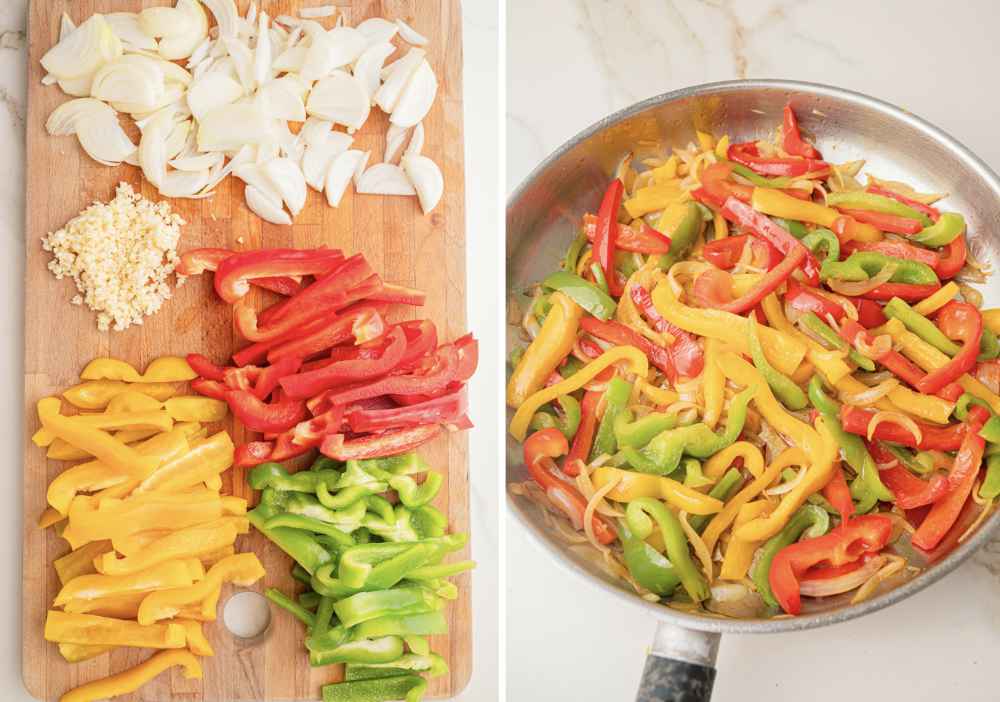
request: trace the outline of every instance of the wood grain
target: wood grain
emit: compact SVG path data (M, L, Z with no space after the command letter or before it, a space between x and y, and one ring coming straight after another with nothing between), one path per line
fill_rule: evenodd
M98 333L93 312L68 303L76 293L71 281L56 281L46 268L49 258L38 241L95 200L109 201L118 182L128 181L152 201L161 199L134 167L107 168L88 159L73 138L51 138L44 131L45 118L67 98L58 88L42 86L39 59L55 40L64 10L78 23L95 12L130 11L165 3L146 0L34 0L30 6L27 141L27 238L25 338L25 435L23 555L23 680L29 692L38 699L54 699L76 685L120 671L148 657L149 651L122 649L81 664L68 665L41 633L46 611L59 587L51 562L69 549L51 530L39 531L34 521L46 505L46 485L64 467L29 442L37 426L35 402L74 383L84 364L95 356L112 355L142 367L155 357L197 351L218 359L239 347L228 308L214 297L209 276L188 280L153 318L124 332ZM310 191L309 201L292 228L264 223L245 207L242 184L230 177L208 201L174 200L171 206L186 220L180 250L208 245L245 249L266 246L328 246L363 252L385 280L426 290L427 307L398 315L434 319L444 340L465 332L465 243L461 16L459 0L336 0L351 25L372 16L402 18L431 39L427 54L441 83L436 104L424 122L427 154L442 167L447 188L441 204L431 216L422 215L415 199L346 195L339 209L329 208L321 194ZM176 671L164 674L126 700L259 700L318 699L321 685L339 679L339 667L310 669L303 649L303 628L285 613L275 612L265 641L246 646L229 634L220 621L227 594L221 600L219 621L205 627L217 655L204 660L204 680L187 681ZM460 597L446 609L451 633L431 642L448 660L451 674L431 682L430 695L445 698L456 694L467 685L472 667L470 577L457 577ZM459 434L433 443L423 453L448 478L436 504L449 515L452 531L469 531L467 441ZM289 559L257 533L242 537L238 548L257 552L269 574L256 590L274 586L293 591ZM372 149L374 161L382 154L387 120L377 109L356 137L355 148ZM297 7L316 1L267 0L257 3L271 15L294 14ZM228 471L224 487L233 494L254 498L241 472ZM237 443L248 438L241 429L229 426Z

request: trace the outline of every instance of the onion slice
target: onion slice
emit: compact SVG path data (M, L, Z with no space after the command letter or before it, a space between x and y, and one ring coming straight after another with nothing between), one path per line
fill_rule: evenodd
M922 433L919 427L913 419L898 412L881 410L875 413L868 424L866 435L869 441L873 440L874 433L878 425L883 422L891 422L899 425L908 430L913 436L917 445L922 441Z
M402 196L410 196L416 194L413 185L404 172L399 166L386 163L379 163L366 170L356 182L356 191L363 194L372 194Z
M887 561L887 556L879 555L870 559L859 568L843 575L824 579L804 580L800 583L800 591L802 595L810 597L825 597L843 593L856 589L873 577Z
M359 165L363 163L366 157L365 152L357 150L348 150L336 156L331 164L326 177L325 185L326 197L331 207L338 207L341 200Z
M847 405L863 407L873 404L890 393L900 385L899 379L891 378L883 381L872 387L856 393L845 393L841 394L841 400Z
M82 77L95 73L104 63L119 57L122 53L121 44L101 14L94 14L46 52L40 62L47 72L62 80Z
M401 19L397 19L396 23L399 29L399 34L401 38L409 44L415 46L423 46L428 43L428 39L424 36L416 31Z
M897 265L893 263L888 263L876 275L865 281L843 281L835 279L830 279L826 281L829 288L840 294L850 297L856 297L867 293L883 284L888 282L896 271Z
M442 172L435 162L424 156L404 156L401 162L402 168L411 182L418 196L422 211L427 214L434 210L443 195L444 183Z
M423 59L411 76L393 109L390 119L392 123L405 127L411 127L422 121L429 111L437 94L438 84L436 77L429 63Z

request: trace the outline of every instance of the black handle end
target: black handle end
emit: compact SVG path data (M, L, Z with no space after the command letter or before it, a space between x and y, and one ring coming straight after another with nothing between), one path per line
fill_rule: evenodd
M651 654L647 658L635 702L708 702L711 697L716 672L714 668L677 659Z

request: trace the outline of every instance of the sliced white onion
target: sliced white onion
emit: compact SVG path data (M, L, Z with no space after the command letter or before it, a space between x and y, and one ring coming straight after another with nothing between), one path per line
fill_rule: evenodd
M364 35L370 45L381 43L390 42L399 30L398 25L378 16L364 20L355 28Z
M370 104L364 88L358 79L343 71L336 71L317 83L311 92L306 106L308 114L344 125L350 129L358 129L365 123L370 111Z
M193 79L192 74L180 65L164 59L153 59L162 72L166 82L174 82L184 86L189 86Z
M254 186L248 185L245 190L245 199L249 208L264 220L279 225L291 225L292 221L289 215L281 206L280 200L273 199Z
M396 49L390 42L371 44L358 58L354 66L353 73L362 83L371 101L380 85L380 72L385 61Z
M908 430L914 438L916 445L922 441L922 432L916 422L911 418L899 412L882 410L875 413L870 420L867 427L866 438L871 442L878 425L883 422L889 422L894 423Z
M166 197L199 199L210 180L209 171L192 172L178 171L171 171L166 174L159 192Z
M257 148L257 153L256 164L262 165L280 156L280 146L276 140L272 139L268 139L260 143Z
M800 584L800 594L810 597L823 597L830 596L853 590L859 587L872 577L885 563L887 558L881 554L866 561L859 569L843 575L824 579L802 580Z
M423 46L428 43L428 39L424 36L416 31L401 19L397 19L396 23L399 29L399 34L401 38L409 44L415 46Z
M76 25L75 24L66 12L63 12L60 22L60 26L59 39L60 41L66 38L72 31L76 29Z
M270 33L268 31L269 17L266 12L261 11L257 18L258 22L257 41L254 56L254 78L258 86L262 85L270 79L273 50Z
M166 84L162 97L154 105L132 102L115 102L111 103L112 107L119 112L131 114L135 119L142 119L149 114L182 100L185 89L182 85L170 82Z
M48 118L45 126L48 133L53 136L67 136L76 134L77 119L101 112L106 112L114 116L114 111L107 104L92 98L78 98L64 103L55 109Z
M341 132L328 132L323 142L308 145L302 159L302 169L307 185L318 191L323 191L326 183L327 174L334 159L339 155L349 149L353 140L350 136Z
M415 126L409 145L407 147L405 154L407 156L417 156L421 155L424 143L425 132L422 121Z
M387 131L386 140L386 146L383 161L387 163L394 161L401 151L407 137L408 129L395 124L390 123Z
M338 11L335 5L326 5L314 7L301 8L298 13L301 18L306 19L315 19L331 17Z
M370 159L371 151L364 151L356 166L353 176L353 180L356 188L360 180L365 172Z
M157 43L154 38L150 36L142 30L138 13L122 12L117 12L104 15L106 21L120 41L127 46L152 51L157 51Z
M398 166L386 163L379 163L366 170L356 182L356 189L358 193L398 196L408 196L416 194L413 186L402 169Z
M213 45L213 41L210 36L206 36L198 46L193 51L186 64L187 68L193 69L199 64L206 60L211 60L209 53Z
M358 166L364 160L365 153L357 150L347 150L336 157L331 164L326 177L325 186L326 196L330 207L338 207L341 200Z
M245 95L243 86L228 75L221 72L210 72L194 81L187 92L187 103L195 119L200 121L208 114L224 106L234 103Z
M429 63L425 59L420 64L407 83L392 112L390 119L392 123L405 127L414 126L422 120L430 110L436 96L438 85L436 77Z
M288 27L298 27L305 21L299 18L287 15L280 15L275 18L275 22Z
M304 207L307 195L306 182L302 171L295 162L287 158L277 158L264 165L263 172L290 210L294 218Z
M255 99L262 109L273 118L285 121L305 122L306 118L306 110L301 97L293 86L293 82L282 79L277 79L269 82L261 86L256 95Z
M246 13L245 18L246 22L252 25L255 21L258 15L258 7L256 2L252 0L249 5Z
M94 14L71 32L43 55L41 63L47 72L62 80L77 78L95 73L103 64L120 56L122 52L121 45L102 15Z
M215 18L218 26L219 34L220 38L231 37L235 38L238 32L238 27L237 22L239 18L234 0L201 0L204 4L211 12Z
M426 215L435 209L443 194L444 184L442 172L435 162L424 156L415 155L411 156L404 156L401 162L402 168L411 182L418 196L422 210Z
M93 79L95 74L88 75L70 79L63 79L57 81L60 88L65 94L75 97L86 97L91 95Z
M110 103L123 102L145 106L147 110L155 107L165 96L165 83L162 70L152 60L142 56L130 55L106 64L95 74L91 88L91 96Z
M168 134L172 127L169 116L165 114L151 121L142 132L138 152L139 164L147 181L159 189L163 184L167 170L166 142Z
M155 6L146 8L139 13L139 23L143 32L149 36L157 38L170 36L174 37L194 32L196 28L193 15L178 7Z
M235 70L244 89L248 94L253 92L257 86L254 77L254 59L250 49L243 43L237 39L233 38L224 38L224 43L227 51L232 60Z
M105 111L93 111L76 119L76 134L82 148L95 160L106 165L117 166L135 152L136 146L123 130L114 111L109 109Z
M165 153L167 159L172 159L178 156L181 152L187 148L190 142L193 148L194 140L194 136L192 132L192 120L184 120L174 125L166 140Z
M299 72L303 80L311 82L318 80L329 74L334 68L334 49L330 35L319 23L311 20L302 22L302 30L310 42L304 58L299 68Z
M209 190L215 187L223 180L231 174L235 169L254 161L256 154L256 147L249 145L245 145L240 148L229 162L214 175L202 191Z
M203 152L208 151L235 151L248 144L260 144L273 136L271 121L257 106L246 104L234 104L219 108L205 115L199 124L198 137L198 150Z
M308 117L304 123L299 133L299 135L304 141L307 146L312 146L325 143L326 140L333 126L333 122L313 117Z
M168 34L160 40L158 49L161 56L169 61L185 59L189 57L208 34L208 20L207 15L199 0L178 0L176 9L188 18L188 24L189 28L182 32Z
M286 49L272 62L272 69L278 73L285 72L296 72L300 71L304 64L309 49L305 46L297 45Z
M422 49L413 48L405 56L392 64L393 69L388 77L376 93L374 99L381 109L388 114L392 113L410 78L424 59L425 53Z
M333 68L340 68L353 63L359 58L368 45L367 37L355 28L343 26L339 26L329 30L328 35L333 51L331 58Z
M59 81L56 77L50 74L47 74L42 78L41 83L46 86L50 86L58 83ZM89 96L89 85L87 89L87 93Z
M844 404L863 407L873 404L901 385L897 378L889 378L872 387L856 393L843 393L840 398Z
M224 162L224 155L219 152L212 152L204 154L182 157L171 159L168 163L177 170L190 172L205 171L210 171Z

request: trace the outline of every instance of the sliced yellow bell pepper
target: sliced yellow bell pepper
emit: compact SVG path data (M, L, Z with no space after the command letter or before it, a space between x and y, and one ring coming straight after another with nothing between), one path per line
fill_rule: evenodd
M728 135L723 135L718 141L714 150L716 156L720 159L727 159L728 150L730 143L730 139Z
M82 427L103 430L126 429L145 429L157 432L166 432L173 428L173 420L168 412L161 410L156 411L103 413L91 414L83 414L64 417L69 421ZM56 436L52 436L53 441Z
M61 584L65 585L74 579L84 575L95 573L94 559L112 550L112 543L107 540L91 542L57 559L53 563Z
M98 572L111 576L121 576L145 572L159 564L182 558L198 558L233 544L238 535L238 525L227 521L218 520L210 523L173 531L155 540L142 550L119 559L114 553L105 553L96 560L94 564Z
M953 281L949 281L931 295L917 303L913 307L918 313L925 316L929 316L938 310L957 296L960 291L958 284ZM984 323L986 320L986 314L984 311Z
M189 619L177 619L176 621L184 627L186 632L188 648L195 656L214 656L214 651L210 643L203 633L202 623L198 621Z
M652 497L663 499L680 510L699 515L713 514L722 509L722 502L672 479L667 477L619 469L609 466L600 466L591 473L591 478L596 489L600 489L609 483L618 480L617 485L606 495L607 499L619 502L627 502L643 497Z
M541 389L548 378L562 360L572 351L583 309L570 298L557 290L550 296L551 308L537 336L528 347L515 368L507 385L507 404L514 408L520 407L529 396Z
M1000 308L997 308L983 311L982 314L984 325L989 329L996 334L1000 334ZM915 309L919 307L918 304ZM953 283L949 283L950 286Z
M115 646L59 643L58 648L60 654L66 661L71 663L80 662L91 659L116 648Z
M716 142L714 137L712 134L698 130L696 130L696 137L701 150L707 152L714 152Z
M722 349L722 343L718 339L708 338L705 344L705 362L703 374L702 389L705 407L701 420L710 428L714 429L721 416L724 402L725 377L717 363L717 359Z
M194 486L229 469L233 464L235 447L227 431L221 431L211 437L194 444L187 453L168 463L163 464L143 481L135 490L136 494L151 491L175 491Z
M662 407L667 406L679 400L679 394L671 390L651 385L644 380L638 380L636 384L640 392L648 398L655 404Z
M680 328L703 337L719 339L729 344L742 353L750 355L748 338L749 330L747 318L721 310L692 308L679 302L665 280L654 289L652 296L655 307L663 317ZM807 346L800 340L771 328L761 326L758 331L761 343L768 359L781 373L790 374L799 366L806 354Z
M68 389L62 393L62 397L75 407L86 410L95 410L104 409L114 397L124 392L135 391L148 395L162 402L177 394L178 385L163 383L147 383L131 385L122 381L102 380L84 382Z
M225 401L201 396L181 396L168 399L164 404L164 408L175 421L184 421L210 423L222 421L228 415L228 406Z
M737 458L743 458L743 467L755 477L759 477L764 472L764 458L760 449L747 441L737 441L709 458L703 466L703 473L707 477L717 480L724 474Z
M62 607L66 613L79 614L86 614L117 619L135 619L142 601L150 592L144 591L91 599L71 599Z
M218 562L230 556L234 555L235 551L234 546L228 546L205 555L200 558L203 565L207 568L209 568Z
M105 411L109 413L116 412L138 412L151 411L163 409L164 403L150 396L135 390L127 390L115 396L109 402Z
M851 369L844 361L839 352L828 350L796 328L786 317L776 294L772 293L765 297L762 302L762 307L769 326L799 340L808 346L806 357L813 367L821 372L831 385L835 385L839 380L851 374Z
M102 380L123 381L133 383L171 383L188 381L198 377L183 357L168 357L157 358L148 365L145 373L141 374L129 363L113 358L97 358L87 364L80 376L82 380Z
M662 233L669 235L673 233L687 216L689 212L689 208L686 201L677 201L667 206L662 212L657 220L656 229Z
M153 437L160 433L152 430L138 429L116 431L113 436L117 440L130 445Z
M690 198L681 186L681 180L676 179L662 179L644 187L635 190L631 198L625 200L624 207L632 219L638 218L650 213L663 210L673 203Z
M161 561L148 568L121 575L93 574L76 577L61 588L54 599L53 606L61 606L74 599L95 599L140 592L150 592L154 590L192 585L193 581L189 565L181 559Z
M40 516L38 520L38 526L41 530L62 522L66 516L60 513L52 507L47 507Z
M754 188L751 203L753 208L766 214L787 219L813 223L828 228L832 227L836 219L845 215L832 208L810 201L795 198L778 189L764 188ZM854 221L850 228L854 238L859 241L870 242L881 240L882 236L878 229L871 225Z
M734 537L729 540L725 551L719 577L720 579L738 581L744 579L752 562L755 550L764 542L756 541L747 541ZM773 504L766 500L759 500L745 504L741 507L734 521L734 527L738 527L758 517L765 516L773 509Z
M663 165L652 169L650 178L654 182L659 182L676 178L679 161L677 155L671 155Z
M94 681L78 687L63 695L58 702L91 702L134 692L163 672L175 666L181 666L184 677L188 679L202 679L202 669L194 655L188 650L166 651L155 654L144 662L130 669L103 679Z
M224 515L233 516L241 516L247 513L248 504L246 499L233 496L224 496L221 498L223 513Z
M951 415L955 407L955 403L936 396L915 392L906 387L900 386L888 393L887 397L899 408L916 417L940 424L948 424Z
M189 587L154 592L146 597L139 609L138 620L139 624L151 624L177 615L183 607L201 602L201 614L206 617L214 617L216 596L212 596L226 582L246 587L251 585L264 576L265 571L254 553L239 553L224 559L213 565L203 580Z
M630 372L644 379L648 371L648 359L641 350L633 346L617 346L605 352L569 377L558 383L540 390L523 400L512 419L509 431L518 441L523 441L527 433L528 426L536 411L543 405L562 395L569 394L581 388L609 366L620 361L628 361Z
M175 530L167 529L145 531L124 535L116 535L111 541L114 551L124 557L128 557L133 556L148 548L151 544L162 538L171 534ZM96 560L95 565L101 562Z
M49 609L44 628L44 636L47 641L84 644L97 644L146 648L171 649L180 649L186 646L186 635L183 627L173 623L155 624L146 625L131 621L85 614L71 614ZM157 594L153 593L146 598Z

